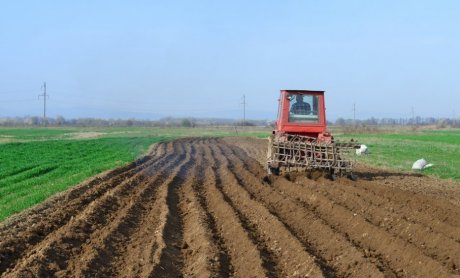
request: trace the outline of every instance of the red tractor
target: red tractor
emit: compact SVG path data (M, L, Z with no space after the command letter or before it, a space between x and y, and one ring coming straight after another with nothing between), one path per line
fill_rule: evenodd
M346 175L353 180L356 180L356 176L352 174L353 160L349 158L353 150L361 146L353 141L346 143L335 142L334 138L327 130L325 107L324 91L294 90L281 90L280 95L278 113L275 129L269 140L267 159L267 167L269 174L279 174L281 170L289 172L294 170L299 171L306 171L321 170L327 172L332 180L335 180L337 175Z

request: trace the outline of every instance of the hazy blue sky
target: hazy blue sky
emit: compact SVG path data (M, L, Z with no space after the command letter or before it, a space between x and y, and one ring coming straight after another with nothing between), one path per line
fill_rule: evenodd
M37 98L43 80L48 82L49 114L67 117L124 117L155 118L160 116L239 117L242 113L241 98L246 93L248 117L262 119L275 118L279 88L327 90L327 113L329 118L352 118L352 105L356 103L358 117L410 117L412 106L418 116L449 117L460 114L460 1L268 1L2 1L0 11L0 116L41 115L42 107Z

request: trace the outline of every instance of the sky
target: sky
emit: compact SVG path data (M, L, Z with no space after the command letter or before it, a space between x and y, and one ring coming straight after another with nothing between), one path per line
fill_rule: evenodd
M13 1L0 1L0 117L33 115L38 116L43 113L43 100L38 99L43 82L47 82L49 116L154 119L167 116L186 117L241 118L243 113L242 96L246 97L246 114L248 118L275 120L279 89L306 89L326 91L327 119L352 118L354 104L357 118L379 117L408 118L414 115L424 117L458 117L460 113L460 1L322 1L316 0L190 1L24 1Z

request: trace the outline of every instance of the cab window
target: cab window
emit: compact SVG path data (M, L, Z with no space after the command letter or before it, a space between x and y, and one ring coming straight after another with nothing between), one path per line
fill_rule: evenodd
M288 122L299 123L319 123L319 115L318 110L319 98L318 96L310 95L293 94L289 94L288 98L289 104L289 113Z

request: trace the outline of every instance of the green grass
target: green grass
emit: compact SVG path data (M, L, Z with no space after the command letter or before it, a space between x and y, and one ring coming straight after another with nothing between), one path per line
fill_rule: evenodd
M117 138L105 138L94 140L58 140L18 143L0 144L0 221L13 214L40 202L57 192L62 191L96 174L109 169L126 164L145 152L151 144L168 139L170 137L158 136L159 137Z
M446 179L451 179L460 181L460 131L427 131L408 133L397 133L381 134L377 133L373 134L358 134L336 135L337 139L347 140L351 138L357 139L361 143L365 144L369 147L370 153L368 156L360 157L357 160L371 165L404 171L411 171L412 164L417 160L423 158L434 165L433 167L422 171L424 173Z
M161 141L165 141L180 137L203 136L221 137L226 136L244 136L265 137L269 135L270 130L257 128L196 128L134 128L34 128L30 129L20 128L6 128L0 129L0 138L7 138L8 142L0 144L0 221L11 215L41 202L50 196L66 189L100 172L120 166L132 161L147 151L150 145ZM78 139L82 133L96 133L97 137L90 139Z

